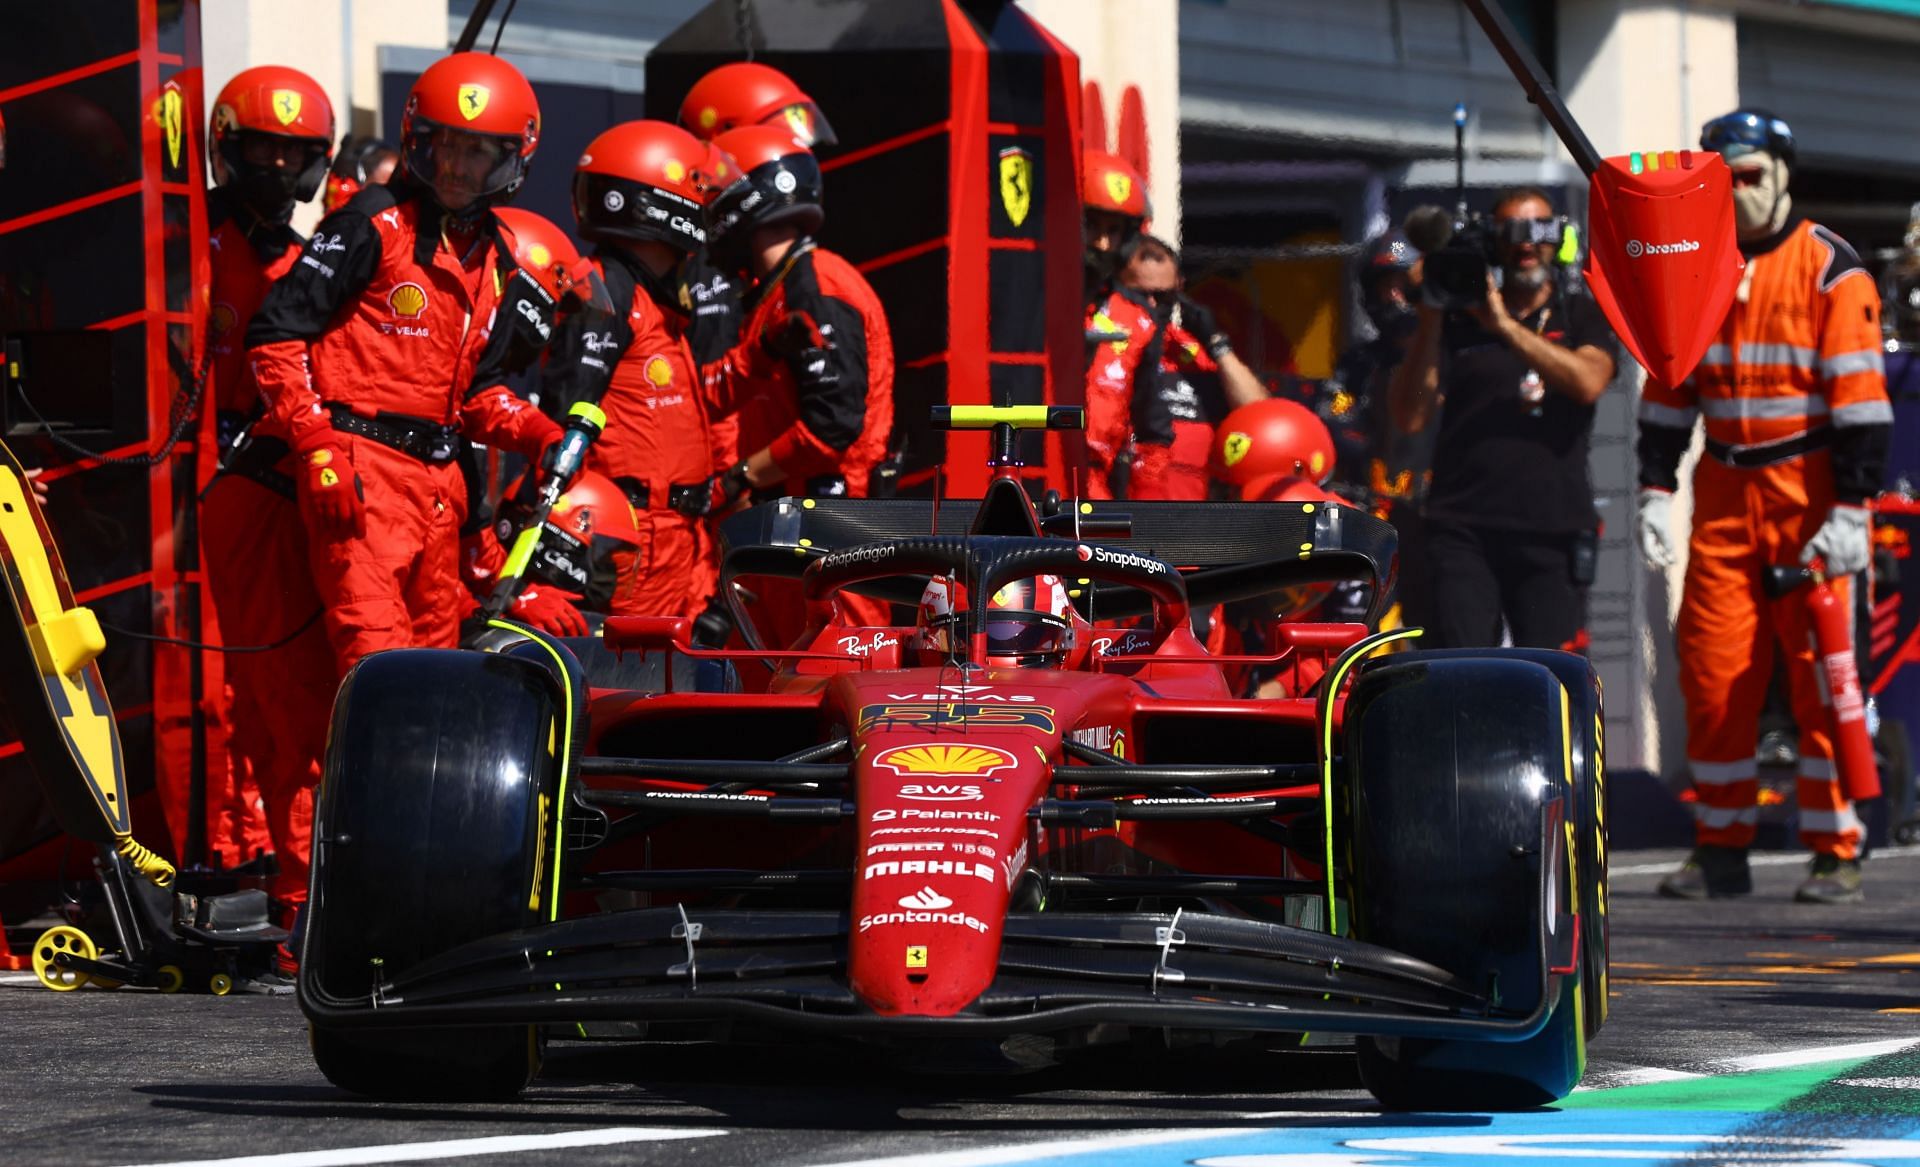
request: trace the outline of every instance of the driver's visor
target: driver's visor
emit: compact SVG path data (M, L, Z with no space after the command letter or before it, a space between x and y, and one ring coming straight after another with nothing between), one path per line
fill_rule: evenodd
M1058 653L1064 651L1068 632L1064 624L1057 624L1035 613L1026 619L1009 619L1004 617L989 619L985 626L989 652L993 655L1016 655Z

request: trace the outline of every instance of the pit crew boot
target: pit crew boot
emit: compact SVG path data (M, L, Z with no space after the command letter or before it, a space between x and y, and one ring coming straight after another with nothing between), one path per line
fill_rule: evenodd
M1809 876L1795 889L1794 900L1801 903L1832 904L1858 903L1865 901L1860 860L1844 860L1829 854L1819 854L1814 857Z
M1711 845L1701 845L1696 847L1681 867L1663 879L1658 888L1659 895L1667 898L1696 899L1719 898L1750 894L1752 890L1752 879L1746 849Z

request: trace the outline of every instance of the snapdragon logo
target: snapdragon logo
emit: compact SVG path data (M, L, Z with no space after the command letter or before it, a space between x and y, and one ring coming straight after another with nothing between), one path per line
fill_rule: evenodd
M1080 561L1138 569L1151 574L1163 574L1169 570L1166 564L1158 560L1127 551L1114 551L1102 546L1079 544L1076 548L1076 556Z
M1629 258L1639 258L1646 255L1665 255L1700 251L1701 243L1695 240L1682 240L1671 243L1653 243L1629 238L1625 244L1625 252Z

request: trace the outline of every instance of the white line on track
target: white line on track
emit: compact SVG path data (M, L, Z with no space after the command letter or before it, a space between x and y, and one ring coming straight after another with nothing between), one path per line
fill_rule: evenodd
M13 986L36 985L40 982L37 975L30 973L14 973L12 974L0 974L0 986Z
M992 1147L836 1162L826 1167L992 1167L996 1165L1021 1163L1051 1156L1081 1154L1261 1133L1266 1128L1249 1127L1245 1128L1212 1128L1157 1131L1100 1138L1063 1139L1009 1146Z
M726 1130L618 1127L540 1135L519 1135L382 1145L146 1165L150 1167L343 1167L347 1165L413 1162L452 1158L713 1137L729 1134Z
M1878 1057L1920 1045L1920 1037L1781 1051L1704 1063L1699 1071L1688 1071L1650 1067L1632 1067L1597 1073L1593 1084L1576 1087L1577 1093L1662 1082L1692 1080L1729 1074L1788 1068L1830 1062Z
M1805 865L1810 861L1810 853L1793 851L1789 852L1749 855L1749 866L1758 867ZM1665 862L1608 867L1608 877L1664 874L1676 869L1680 859ZM1876 848L1868 861L1884 858L1899 858L1920 855L1920 846Z

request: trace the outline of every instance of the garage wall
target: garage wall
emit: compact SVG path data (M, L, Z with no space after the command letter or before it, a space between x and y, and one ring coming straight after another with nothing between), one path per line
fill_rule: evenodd
M1469 104L1469 153L1528 158L1543 156L1548 131L1459 0L1183 0L1180 10L1181 119L1188 125L1233 127L1302 142L1375 147L1413 154L1448 154L1453 148L1452 112L1456 101Z
M1920 43L1744 18L1737 23L1740 103L1768 108L1792 124L1803 164L1882 172L1890 169L1920 176L1920 135L1911 131L1912 112L1920 108Z

